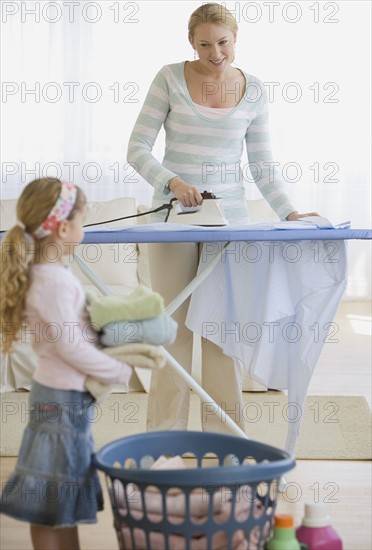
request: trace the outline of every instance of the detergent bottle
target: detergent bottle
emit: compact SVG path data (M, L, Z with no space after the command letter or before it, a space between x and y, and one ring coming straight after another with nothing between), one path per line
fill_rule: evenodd
M327 513L326 507L324 503L305 503L305 514L302 523L302 525L297 528L296 533L297 539L307 545L309 550L342 550L342 541L330 524L330 517Z
M295 535L294 520L293 516L285 514L276 514L274 517L274 524L273 535L266 545L266 550L301 550L301 546Z

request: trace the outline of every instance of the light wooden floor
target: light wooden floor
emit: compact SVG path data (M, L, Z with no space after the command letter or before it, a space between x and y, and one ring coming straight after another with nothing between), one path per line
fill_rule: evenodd
M371 517L372 507L371 489L372 485L371 461L325 461L299 460L294 470L287 475L287 489L279 498L277 511L294 514L296 525L301 521L305 502L323 501L327 503L333 526L343 538L345 550L371 550L372 546ZM334 321L337 325L337 342L324 345L323 351L314 374L309 393L313 395L364 395L371 404L371 304L363 302L343 302ZM98 524L80 527L80 535L82 550L114 550L118 548L115 532L112 525L112 516L107 494L105 494L106 509L98 515ZM32 548L27 524L13 520L5 516L0 516L0 550L28 550ZM13 467L16 458L7 457L1 459L1 483L4 483Z

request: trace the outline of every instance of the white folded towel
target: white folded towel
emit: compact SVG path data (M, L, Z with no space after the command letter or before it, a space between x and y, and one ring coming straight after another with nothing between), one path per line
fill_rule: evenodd
M161 352L158 347L142 343L137 343L133 344L129 344L113 347L103 348L102 351L108 355L117 359L134 367L139 367L153 370L163 368L166 361L164 356ZM88 376L85 381L85 388L90 392L97 402L103 401L112 390L113 386L102 383L93 377Z

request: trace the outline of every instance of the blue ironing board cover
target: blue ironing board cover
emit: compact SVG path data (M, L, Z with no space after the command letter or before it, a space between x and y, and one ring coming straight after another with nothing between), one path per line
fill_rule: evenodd
M264 223L245 225L232 225L217 227L205 227L159 222L148 224L127 226L119 229L115 228L111 229L105 226L104 230L98 226L85 231L84 243L122 243L128 242L132 243L173 242L219 242L242 241L288 241L311 240L331 240L372 239L372 229L353 229L349 227L343 228L321 229L316 227L292 228L288 222L288 229L280 227L284 223Z

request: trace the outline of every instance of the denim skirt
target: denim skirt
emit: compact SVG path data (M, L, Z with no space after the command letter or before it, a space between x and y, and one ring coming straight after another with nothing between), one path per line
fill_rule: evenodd
M94 414L94 400L90 393L77 391L53 389L33 381L29 399L29 420L24 432L17 462L15 469L2 489L0 512L29 523L53 527L72 527L80 523L96 523L96 511L103 509L102 489L96 472L92 465L92 455L94 447L91 425Z

